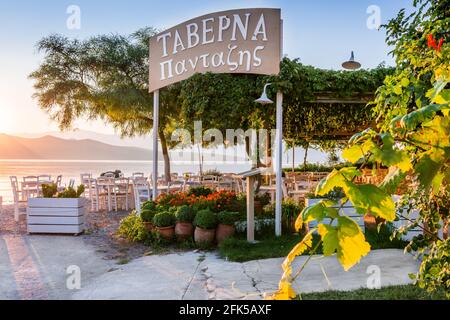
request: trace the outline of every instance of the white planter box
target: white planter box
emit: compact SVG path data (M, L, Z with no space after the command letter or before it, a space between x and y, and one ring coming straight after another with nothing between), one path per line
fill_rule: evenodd
M84 230L84 219L86 204L86 200L83 198L72 199L52 198L32 198L28 200L27 215L27 225L28 233L59 234L81 234Z
M365 228L364 221L364 217L357 214L355 209L351 203L352 202L348 202L344 205L343 210L344 214L355 220L364 232ZM416 227L403 236L403 239L407 241L411 241L414 237L424 232L420 227ZM398 229L403 226L409 224L408 220L400 217L399 221L393 222L394 227ZM313 205L323 200L324 199L306 199L305 203L307 207ZM409 216L409 219L414 220L418 218L419 214L419 210L413 210ZM396 203L400 200L401 196L392 196L393 201ZM310 227L316 227L318 222L314 221L310 223ZM439 236L442 237L443 231L442 228L439 232ZM325 219L323 223L329 223L330 219ZM404 215L407 216L406 208L404 211ZM333 208L339 209L340 207L336 206Z
M341 212L342 212L347 216L355 221L360 227L363 231L365 230L364 217L358 214L350 201L348 201L342 208ZM305 205L308 207L316 204L320 202L325 199L308 199L308 197L305 201ZM309 223L309 227L312 228L317 227L317 221L313 221ZM331 219L324 219L323 223L328 224L329 224L330 220ZM339 209L342 207L340 206L334 206L333 208ZM337 221L334 221L333 224L334 226L337 225Z

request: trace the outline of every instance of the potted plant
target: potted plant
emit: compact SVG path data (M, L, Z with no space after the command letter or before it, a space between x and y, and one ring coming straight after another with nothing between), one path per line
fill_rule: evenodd
M178 239L183 240L192 239L194 232L194 228L193 223L195 216L195 212L193 208L189 206L183 206L179 207L175 215L176 216L176 220L175 233Z
M214 241L216 228L218 223L216 214L212 212L208 209L202 210L198 212L194 220L194 224L196 228L194 235L195 242L201 244L212 244Z
M216 230L216 240L219 244L224 241L224 240L233 236L234 236L236 229L234 224L238 221L240 213L236 212L229 212L223 211L225 212L220 212L217 217L218 219L218 226Z
M255 196L254 205L255 214L258 215L262 215L264 207L269 204L271 199L269 194L267 193L263 194L259 194Z
M175 216L171 213L167 211L156 214L153 219L153 225L155 226L158 233L161 237L167 240L172 240L175 234Z

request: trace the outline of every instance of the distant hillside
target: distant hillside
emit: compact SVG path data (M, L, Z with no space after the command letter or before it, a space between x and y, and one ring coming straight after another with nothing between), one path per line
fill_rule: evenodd
M136 160L141 161L146 160L150 161L152 157L151 151L135 147L131 147L115 146L88 139L84 140L70 140L62 139L51 136L46 136L39 138L24 138L12 136L4 134L0 134L0 159L35 159L58 160Z

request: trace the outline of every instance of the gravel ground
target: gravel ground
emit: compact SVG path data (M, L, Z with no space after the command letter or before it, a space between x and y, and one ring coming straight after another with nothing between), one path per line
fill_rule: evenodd
M96 213L92 212L88 212L85 217L86 231L80 237L84 242L97 248L97 252L101 254L105 260L117 260L125 262L150 253L152 249L147 246L139 244L131 243L119 237L115 234L119 226L121 220L129 214L129 212L121 212L100 212ZM12 205L4 205L0 214L0 235L27 235L26 220L26 215L20 215L20 220L18 224L14 219L14 210ZM25 207L21 207L21 212L25 212Z

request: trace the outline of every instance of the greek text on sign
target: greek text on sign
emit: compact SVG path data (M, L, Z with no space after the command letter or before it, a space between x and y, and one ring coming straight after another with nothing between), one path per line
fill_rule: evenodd
M281 9L243 9L210 14L189 21L156 35L150 39L150 81L149 88L151 92L169 85L186 79L196 73L246 73L271 75L279 73L279 67L281 56Z

